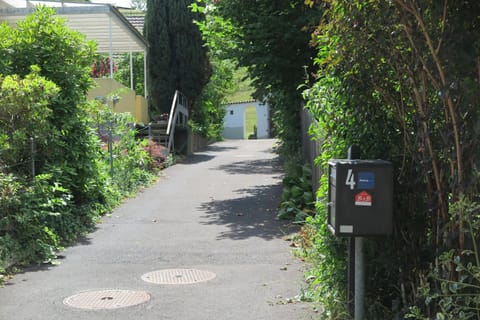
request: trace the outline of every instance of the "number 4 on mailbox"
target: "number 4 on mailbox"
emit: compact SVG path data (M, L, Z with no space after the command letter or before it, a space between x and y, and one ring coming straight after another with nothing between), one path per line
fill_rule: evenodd
M350 187L351 190L354 190L356 184L355 180L355 176L352 169L348 169L347 176L345 184Z

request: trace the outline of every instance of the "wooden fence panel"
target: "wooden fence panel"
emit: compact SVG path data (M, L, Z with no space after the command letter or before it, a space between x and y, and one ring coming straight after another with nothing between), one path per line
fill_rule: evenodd
M312 169L312 181L313 191L316 192L319 187L319 181L322 173L321 171L321 167L315 165L315 158L320 154L321 150L321 141L317 139L313 140L311 135L309 133L309 129L311 125L315 125L317 123L308 109L302 108L301 115L302 146L303 153L307 161L310 165Z

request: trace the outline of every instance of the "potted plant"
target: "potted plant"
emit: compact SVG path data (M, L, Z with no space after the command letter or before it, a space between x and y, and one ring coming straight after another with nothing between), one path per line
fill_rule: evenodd
M154 116L154 120L158 123L161 124L167 124L168 122L169 114L167 113L162 113L162 114Z

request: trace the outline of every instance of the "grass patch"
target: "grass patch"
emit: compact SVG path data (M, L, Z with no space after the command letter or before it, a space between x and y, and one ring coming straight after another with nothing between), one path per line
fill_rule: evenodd
M254 100L253 96L252 96L255 90L252 86L252 80L248 76L246 68L240 68L235 71L234 77L235 85L237 88L237 90L227 97L227 101L231 103L238 102L249 101Z
M255 137L256 139L256 131L257 119L256 108L253 106L248 106L245 110L245 138Z

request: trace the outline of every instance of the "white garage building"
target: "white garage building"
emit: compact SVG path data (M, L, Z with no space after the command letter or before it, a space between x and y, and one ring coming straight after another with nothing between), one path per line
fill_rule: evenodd
M248 139L249 132L247 132L247 116L256 115L256 139L265 139L270 137L269 106L258 101L247 101L245 102L239 102L226 105L226 114L224 120L224 129L222 135L225 139ZM254 108L256 112L252 112Z

